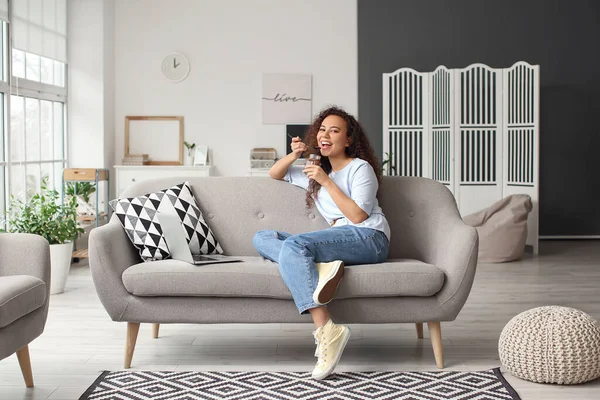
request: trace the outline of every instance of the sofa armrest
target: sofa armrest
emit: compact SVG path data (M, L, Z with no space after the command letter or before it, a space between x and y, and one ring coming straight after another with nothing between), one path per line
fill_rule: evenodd
M32 234L18 233L5 233L0 235L0 276L21 275L25 275L34 276L44 281L49 292L50 286L50 249L48 241L41 236Z
M471 290L474 279L478 257L478 234L475 228L465 225L458 216L457 218L443 222L443 226L437 226L440 231L424 250L426 260L444 271L446 280L443 287L436 295L440 304L455 308L457 314L465 303Z
M448 307L446 315L456 316L466 301L473 283L478 258L478 235L476 229L464 223L461 217L453 194L442 184L431 179L416 177L385 177L384 181L385 191L381 203L392 228L392 242L390 246L390 258L407 258L416 259L436 266L445 272L445 284L436 296L440 306Z
M444 271L445 275L444 287L436 295L440 306L445 306L453 310L450 314L456 316L468 298L474 279L478 257L478 245L479 241L477 230L463 222L454 197L450 191L442 184L434 181L429 181L433 183L426 198L427 204L422 204L420 227L414 236L418 239L415 244L421 256L422 261L432 264Z
M88 245L89 263L93 281L100 300L112 319L116 321L120 320L132 296L125 288L122 279L123 272L130 266L141 262L138 252L130 241L118 220L113 216L108 224L94 229L90 232Z

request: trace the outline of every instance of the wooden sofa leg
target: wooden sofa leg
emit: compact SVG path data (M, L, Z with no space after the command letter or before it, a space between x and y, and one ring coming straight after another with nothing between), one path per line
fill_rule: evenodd
M152 324L152 336L154 339L158 338L159 334L159 332L160 324Z
M29 352L28 345L27 345L20 349L16 352L22 373L25 383L28 388L34 387L34 385L31 365Z
M134 353L137 338L140 326L140 323L127 322L127 331L126 344L124 364L124 368L127 369L131 367L132 358Z
M418 339L423 339L423 323L416 323L415 326L416 324L417 335Z
M436 362L438 368L442 369L444 368L443 349L442 339L441 332L441 327L440 322L428 322L428 328L430 335L431 340L435 358Z

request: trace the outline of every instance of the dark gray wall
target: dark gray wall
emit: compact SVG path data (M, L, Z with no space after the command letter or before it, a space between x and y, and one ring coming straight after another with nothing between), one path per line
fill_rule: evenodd
M520 60L540 66L540 235L600 235L600 0L358 0L359 117L381 158L382 146L382 73L408 66L419 71L432 71L441 64L449 68L463 68L473 63L482 63L495 68L505 68Z

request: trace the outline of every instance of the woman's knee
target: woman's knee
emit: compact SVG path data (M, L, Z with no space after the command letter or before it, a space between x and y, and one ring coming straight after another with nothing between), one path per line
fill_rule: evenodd
M270 236L272 237L274 231L270 230L260 230L255 233L255 234L252 240L252 242L255 248L259 246L266 239Z
M299 235L295 235L287 238L283 241L281 251L282 254L289 253L299 254L303 256L308 255L309 251L309 243L304 240Z
M307 249L307 245L294 236L291 236L282 241L282 243L279 255L279 265L280 273L285 274L294 274L298 273L298 268L309 253Z

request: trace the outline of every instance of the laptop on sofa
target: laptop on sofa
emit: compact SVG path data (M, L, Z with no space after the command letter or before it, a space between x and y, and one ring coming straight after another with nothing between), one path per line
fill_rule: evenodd
M200 255L192 254L186 238L178 215L163 212L159 212L158 218L162 229L165 240L171 254L172 259L183 261L196 265L202 265L220 263L240 262L241 260L233 257L221 255Z

